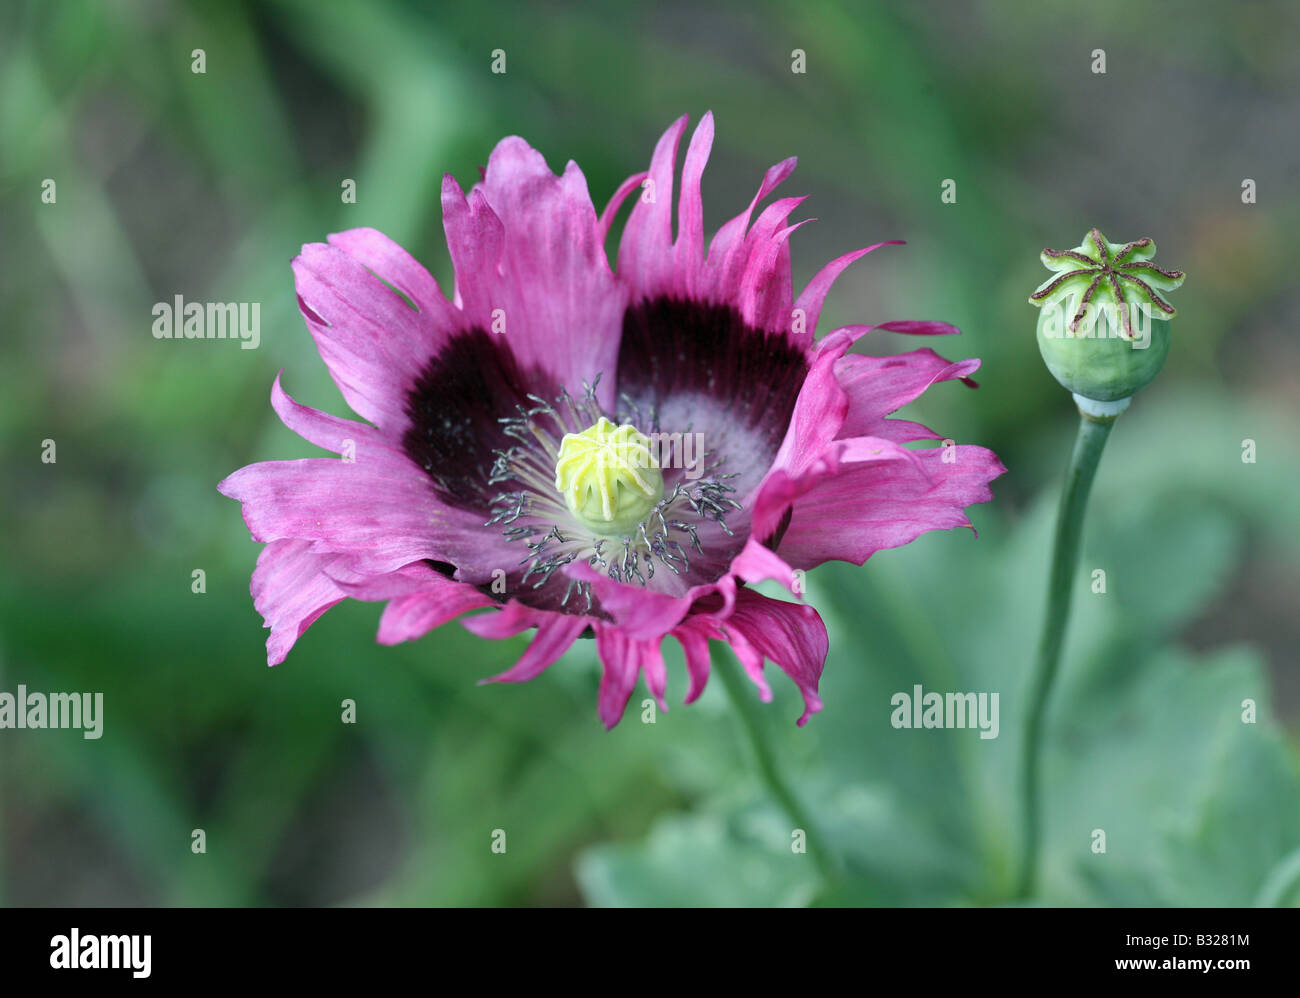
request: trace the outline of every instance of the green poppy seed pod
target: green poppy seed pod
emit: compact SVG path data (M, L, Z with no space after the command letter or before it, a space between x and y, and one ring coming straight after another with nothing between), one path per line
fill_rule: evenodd
M1075 396L1082 409L1105 413L1121 411L1128 404L1118 405L1153 380L1163 366L1170 347L1170 322L1177 312L1160 294L1180 287L1184 273L1164 269L1151 262L1157 248L1149 237L1122 244L1108 242L1098 229L1093 228L1077 248L1063 251L1044 249L1041 262L1054 273L1028 298L1040 311L1036 334L1040 352L1051 374Z

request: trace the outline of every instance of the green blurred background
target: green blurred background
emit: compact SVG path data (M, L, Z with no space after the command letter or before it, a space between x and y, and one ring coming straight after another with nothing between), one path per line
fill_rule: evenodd
M1076 245L1093 224L1113 239L1156 238L1160 263L1187 271L1168 368L1120 422L1097 482L1083 565L1108 571L1106 595L1081 587L1051 724L1043 902L1053 904L1292 904L1300 835L1297 506L1298 312L1290 237L1300 222L1300 68L1294 3L1010 3L626 5L217 2L7 3L0 14L1 368L0 690L103 690L106 734L0 731L0 900L9 905L654 904L996 904L1007 900L1018 842L1012 805L1018 702L1041 612L1050 516L1072 431L1073 408L1038 360L1027 296L1043 277L1038 250ZM277 422L268 401L276 371L299 401L345 413L296 309L289 263L301 244L362 224L385 230L451 286L437 191L444 171L469 186L499 137L522 134L557 168L579 161L599 208L622 178L646 167L655 139L674 117L714 110L718 134L703 190L709 231L744 207L768 164L799 155L785 193L810 193L793 249L797 285L834 255L882 239L907 239L854 265L831 292L823 324L937 318L963 327L959 341L868 336L858 348L879 353L927 347L984 360L979 390L939 385L908 412L958 440L993 446L1009 468L970 532L935 534L867 562L813 572L809 595L832 629L823 714L796 730L797 694L770 665L776 700L763 711L786 769L848 862L847 884L826 894L759 786L720 683L687 708L680 656L670 655L670 712L641 724L638 690L623 724L606 734L594 713L598 671L589 642L522 687L475 686L513 661L525 641L479 642L454 624L398 649L373 644L379 606L347 602L328 612L271 671L247 586L258 548L215 482L251 460L318 454ZM1001 690L1001 737L891 729L889 695L917 682L932 690ZM185 299L261 302L261 348L151 337L153 303ZM357 724L339 723L343 698L357 701ZM1259 702L1258 724L1241 723L1245 698ZM1090 852L1094 828L1107 830L1107 854ZM357 204L340 202L343 179L357 181ZM1241 203L1243 179L1257 182L1258 204ZM57 204L41 203L43 179L57 181ZM39 460L45 438L57 441L57 464ZM957 203L940 203L943 180L956 180ZM207 853L190 852L194 828L206 830ZM507 73L490 72L493 49L506 51ZM491 852L493 829L507 831L507 853ZM190 72L194 48L206 51L206 74ZM791 73L793 49L806 52L806 74Z

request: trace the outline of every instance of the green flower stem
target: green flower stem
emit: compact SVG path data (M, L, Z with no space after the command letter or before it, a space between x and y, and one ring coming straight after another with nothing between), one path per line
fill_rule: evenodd
M1020 900L1031 897L1036 889L1041 845L1040 776L1044 720L1047 706L1059 669L1061 650L1069 616L1087 499L1106 442L1117 414L1096 417L1085 413L1081 402L1080 423L1059 506L1049 579L1047 610L1037 658L1028 691L1028 712L1023 731L1021 760L1022 852L1016 895Z
M762 780L771 795L785 812L793 828L804 831L807 849L827 885L838 882L840 866L838 860L825 844L820 833L797 797L782 776L767 736L766 727L753 691L738 662L731 653L726 652L714 656L713 669L721 679L752 748Z

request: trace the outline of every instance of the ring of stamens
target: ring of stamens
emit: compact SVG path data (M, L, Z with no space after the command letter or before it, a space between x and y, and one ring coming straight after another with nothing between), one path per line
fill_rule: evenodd
M539 590L559 568L582 560L618 581L647 585L654 576L657 563L679 577L690 570L690 553L704 554L698 527L709 521L731 536L725 521L727 514L740 508L727 481L736 476L718 473L722 462L709 452L700 455L700 477L665 487L659 462L651 468L614 467L585 464L584 456L596 460L603 445L617 441L643 461L639 448L648 440L636 426L645 426L658 436L658 421L653 409L646 418L629 398L622 399L630 418L611 421L595 398L599 377L576 399L563 389L552 404L538 395L528 395L531 406L518 405L518 415L500 419L505 433L518 443L498 452L488 482L512 486L493 497L488 525L501 525L506 538L525 544L523 582ZM594 606L589 584L570 579L560 605L567 606L575 594L587 612ZM615 515L614 492L602 495L602 476L614 475L604 482L626 488L622 517ZM590 445L571 442L585 435ZM575 481L578 494L569 502Z

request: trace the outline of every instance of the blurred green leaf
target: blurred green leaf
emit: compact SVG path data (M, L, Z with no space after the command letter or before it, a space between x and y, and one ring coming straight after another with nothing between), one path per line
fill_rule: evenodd
M1233 409L1200 399L1194 418L1174 400L1115 432L1129 441L1102 467L1089 523L1063 672L1048 718L1045 869L1040 900L1051 904L1246 905L1300 843L1300 774L1268 708L1268 686L1258 656L1238 647L1199 657L1165 646L1222 588L1241 552L1240 536L1249 524L1281 538L1288 526L1263 497L1286 491L1295 445L1281 439L1270 466L1240 466L1239 451L1213 447ZM819 748L799 786L848 863L850 877L821 903L984 904L1008 901L1018 840L1016 767L1023 687L1041 617L1053 503L1046 496L1011 530L995 522L976 539L958 534L927 535L906 548L878 553L864 568L834 564L814 573L811 602L822 608L833 637L823 682L826 710L809 724ZM596 850L578 866L589 898L597 903L659 904L670 855L715 854L739 806L717 795L709 821L684 816L639 847ZM891 696L920 685L925 692L999 693L999 735L983 740L977 730L906 730L890 726ZM782 853L729 842L750 863L766 858L767 874L749 876L745 903L790 903ZM1205 433L1204 461L1191 462L1151 446L1151 425ZM1234 477L1255 496L1230 505L1211 500ZM1093 592L1091 572L1104 565L1106 592ZM1257 723L1242 723L1243 701L1257 704ZM1106 853L1091 852L1095 829L1105 831Z
M742 821L706 814L667 817L656 823L641 846L607 845L588 850L578 861L577 876L588 902L597 906L703 907L802 906L811 902L819 883L810 857L790 851L790 839L776 816L770 816L768 842L738 826Z

